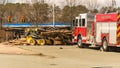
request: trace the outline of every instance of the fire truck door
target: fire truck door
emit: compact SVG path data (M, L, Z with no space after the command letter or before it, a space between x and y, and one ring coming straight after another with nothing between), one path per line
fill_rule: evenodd
M79 19L77 18L76 17L74 24L74 36L77 36L78 32L78 23Z

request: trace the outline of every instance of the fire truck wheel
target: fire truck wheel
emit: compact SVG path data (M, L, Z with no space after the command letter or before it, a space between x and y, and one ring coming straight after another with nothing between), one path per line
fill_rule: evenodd
M102 51L108 51L108 43L106 39L103 39L102 45L101 48Z
M78 41L77 44L78 42L78 47L81 48L83 48L82 39L81 37L78 37Z

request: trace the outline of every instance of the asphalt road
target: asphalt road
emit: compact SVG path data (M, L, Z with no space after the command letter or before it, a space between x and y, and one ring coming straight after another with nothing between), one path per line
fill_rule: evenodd
M82 48L77 48L77 46L18 46L19 48L31 51L42 53L41 55L35 55L37 56L33 55L7 55L1 54L0 57L0 68L120 68L120 52L101 52L101 51L94 48L88 48L80 49Z

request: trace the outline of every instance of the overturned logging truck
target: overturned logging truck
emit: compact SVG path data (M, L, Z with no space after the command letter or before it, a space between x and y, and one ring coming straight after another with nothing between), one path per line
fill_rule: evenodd
M71 25L69 24L56 24L55 27L51 26L53 25L49 23L45 24L38 24L37 26L33 24L27 23L18 23L10 24L6 23L8 24L3 24L2 27L3 31L5 31L5 34L6 36L4 40L9 41L7 40L12 40L20 38L24 38L22 37L26 38L26 44L31 45L63 45L72 44L71 41L72 37L72 33L71 33L72 31L70 29Z

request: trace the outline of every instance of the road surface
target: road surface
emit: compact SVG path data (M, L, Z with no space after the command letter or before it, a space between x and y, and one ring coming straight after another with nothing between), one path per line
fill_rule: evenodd
M42 53L41 55L11 55L0 54L0 67L3 68L120 68L120 53L118 52L102 52L96 49L91 49L87 48L81 49L82 48L77 48L77 46L16 46L19 48L30 51Z

